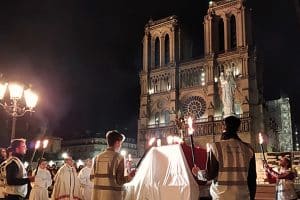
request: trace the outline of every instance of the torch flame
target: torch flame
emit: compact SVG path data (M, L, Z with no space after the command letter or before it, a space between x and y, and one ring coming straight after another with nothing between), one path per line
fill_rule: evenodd
M194 131L193 126L193 121L191 117L189 117L188 120L188 126L189 126L188 130L188 134L191 135L192 135Z
M263 144L263 138L261 133L259 133L259 143L262 144Z
M152 146L156 139L157 138L153 137L149 140L148 145L151 146Z
M167 135L167 142L170 146L171 143L172 145L174 140L173 136L169 135L168 137Z
M40 147L41 141L39 140L37 140L35 144L35 149L38 149Z
M206 143L206 148L207 152L210 152L210 148L211 148L209 143Z
M188 124L189 128L192 128L193 122L192 118L190 116L188 119Z
M49 142L49 140L44 140L43 143L43 148L44 150L47 146Z

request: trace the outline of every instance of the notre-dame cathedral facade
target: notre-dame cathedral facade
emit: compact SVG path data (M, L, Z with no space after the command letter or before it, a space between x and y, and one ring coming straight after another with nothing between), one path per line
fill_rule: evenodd
M254 145L258 142L258 132L264 130L262 104L262 70L257 66L255 46L252 39L251 20L251 11L247 9L244 0L222 0L218 1L210 1L206 16L204 16L204 55L202 59L183 60L184 48L183 31L179 20L175 15L155 21L151 20L145 25L145 34L143 40L143 68L140 74L140 82L141 88L138 127L138 147L141 151L146 148L147 142L151 137L164 138L170 134L178 134L178 118L182 117L186 119L191 115L194 120L194 139L196 144L205 147L206 142L218 141L223 129L222 120L224 116L224 107L221 99L222 91L220 81L220 74L229 69L233 72L236 85L234 95L234 112L242 121L239 134L243 140ZM188 138L187 131L183 131L183 136Z

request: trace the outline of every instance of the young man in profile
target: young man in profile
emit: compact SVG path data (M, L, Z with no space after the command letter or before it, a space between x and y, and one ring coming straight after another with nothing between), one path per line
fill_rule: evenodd
M32 176L27 177L27 173L23 163L22 161L24 156L25 155L27 150L26 141L25 139L13 139L10 146L12 152L12 156L7 159L5 167L6 175L5 191L6 195L5 199L8 200L22 200L26 197L27 191L28 183L34 181L34 177Z

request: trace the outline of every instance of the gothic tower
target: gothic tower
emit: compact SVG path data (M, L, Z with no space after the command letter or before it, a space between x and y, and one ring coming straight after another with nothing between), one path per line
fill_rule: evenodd
M150 20L145 27L145 35L143 41L143 69L140 73L141 94L140 99L140 110L138 126L138 146L140 150L145 148L147 142L152 136L163 138L170 134L178 133L176 119L181 116L185 118L192 116L194 120L195 138L195 143L205 147L206 142L218 141L223 129L222 124L225 106L222 100L222 88L220 78L224 73L231 72L234 88L232 108L233 114L241 118L240 135L244 141L257 144L257 133L263 130L262 95L262 73L256 63L256 54L252 38L250 11L246 9L245 0L222 0L220 1L210 1L207 14L204 18L204 57L200 59L187 60L183 59L187 49L184 40L179 20L174 16L155 21ZM187 136L186 130L183 136Z

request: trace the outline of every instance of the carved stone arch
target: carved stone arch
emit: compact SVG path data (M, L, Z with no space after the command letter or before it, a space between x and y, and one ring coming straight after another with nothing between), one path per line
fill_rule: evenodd
M171 33L169 31L165 31L162 33L162 37L165 38L167 34L170 38Z

